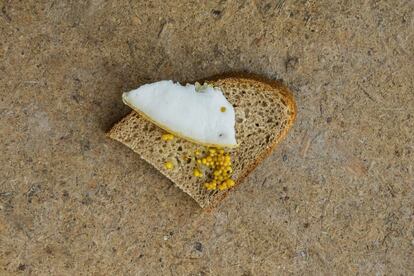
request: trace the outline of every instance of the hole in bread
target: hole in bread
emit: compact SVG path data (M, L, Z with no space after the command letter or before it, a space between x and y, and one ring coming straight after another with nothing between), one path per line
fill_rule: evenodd
M259 123L255 123L255 126L258 127L259 127Z
M177 151L182 151L182 146L179 146L177 149Z

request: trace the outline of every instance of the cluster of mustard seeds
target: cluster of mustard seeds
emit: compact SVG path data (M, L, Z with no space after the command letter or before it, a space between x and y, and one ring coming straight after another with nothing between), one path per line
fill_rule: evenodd
M204 187L208 190L217 190L215 189L224 190L232 187L236 184L231 178L232 172L233 172L231 159L230 154L224 151L224 149L218 148L209 148L204 156L202 156L200 151L195 152L196 156L197 168L194 169L194 176L201 177L203 176L202 171L199 167L203 166L211 170L212 174L212 181L204 183Z
M210 175L211 173L211 181L204 183L204 187L208 190L225 190L230 188L234 186L235 184L234 180L231 178L233 171L231 159L230 154L223 149L219 148L210 147L204 151L196 150L195 153L196 167L193 171L193 176L203 178L205 175L203 171L208 173ZM162 135L161 139L167 142L174 139L174 135L167 133ZM164 167L169 170L174 169L174 165L171 161L167 161L164 163Z

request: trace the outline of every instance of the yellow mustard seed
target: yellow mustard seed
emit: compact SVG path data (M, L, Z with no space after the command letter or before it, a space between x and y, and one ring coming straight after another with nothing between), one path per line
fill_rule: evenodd
M208 190L215 190L216 188L216 183L214 182L208 183L208 182L204 184L204 187Z
M163 134L161 138L163 139L161 140L168 141L169 141L174 139L174 135L173 135L169 133L165 133L167 134Z
M220 109L221 112L225 112L226 111L226 107L222 106Z
M217 185L217 182L213 180L213 181L210 182L209 185L212 190L216 189Z
M218 187L220 191L221 189L221 191L226 189L227 187L225 183L220 184Z
M202 177L203 176L202 172L198 169L196 169L198 168L194 169L193 174L194 176L198 177Z
M228 179L227 178L226 183L228 187L233 187L235 184L234 180L230 179Z
M164 163L164 167L169 170L173 168L174 166L172 162L168 161Z

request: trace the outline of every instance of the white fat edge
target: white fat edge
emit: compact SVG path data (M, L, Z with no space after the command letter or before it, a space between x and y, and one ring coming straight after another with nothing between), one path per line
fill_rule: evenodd
M194 85L188 84L184 86L169 80L144 85L134 90L124 93L122 98L124 102L138 112L143 113L161 127L169 131L199 143L230 147L234 147L238 145L235 137L235 114L233 106L228 102L220 89L208 86L198 93ZM229 137L224 139L218 138L219 133L222 133ZM198 107L201 98L204 105L208 104L211 106L204 106ZM166 112L157 112L156 108L164 108ZM201 128L193 127L204 123L208 124ZM148 93L157 93L156 96L147 97ZM223 105L226 109L226 112L221 112L220 109ZM173 91L177 91L172 99L171 97ZM192 115L185 114L187 110ZM224 122L224 126L219 124ZM172 114L176 115L176 119Z

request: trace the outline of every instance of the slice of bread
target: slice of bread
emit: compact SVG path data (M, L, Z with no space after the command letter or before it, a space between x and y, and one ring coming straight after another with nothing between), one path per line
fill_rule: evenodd
M237 186L272 150L286 134L294 122L296 115L296 106L292 95L288 89L278 82L265 80L255 76L234 75L225 77L211 79L206 82L220 88L230 103L234 106L236 115L236 137L240 147L229 149L233 165L233 178ZM172 181L181 189L188 194L203 208L212 207L227 195L230 190L222 191L208 191L202 186L208 179L193 176L193 170L195 166L194 153L198 149L202 149L203 147L178 137L169 142L163 141L160 137L166 132L133 111L114 126L108 133L109 137L122 143L129 147ZM164 168L165 162L172 160L175 165L171 171Z

